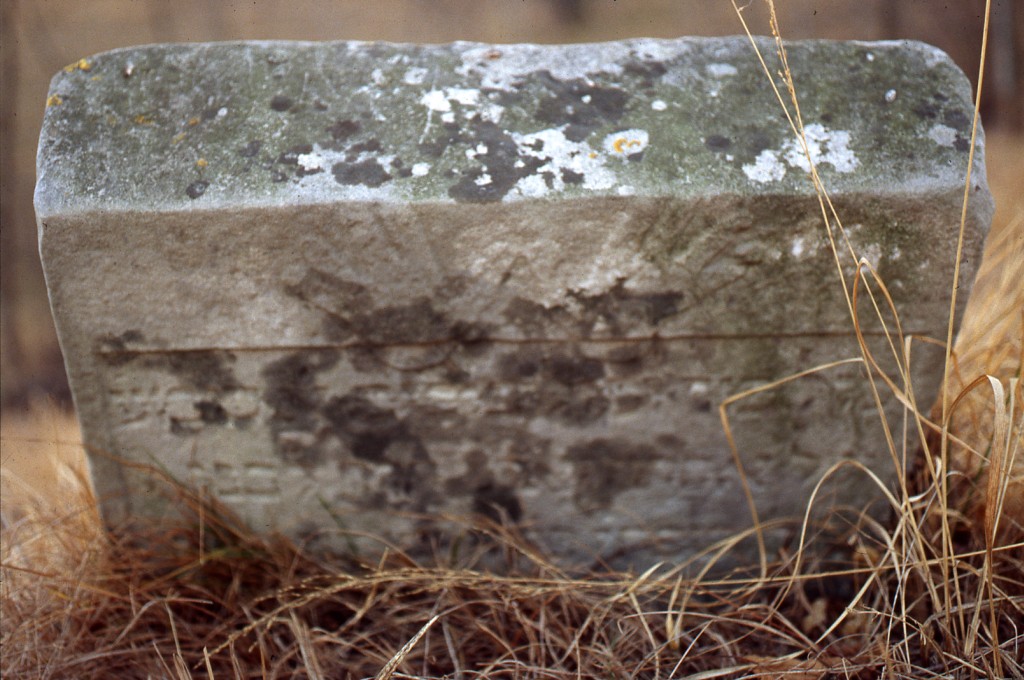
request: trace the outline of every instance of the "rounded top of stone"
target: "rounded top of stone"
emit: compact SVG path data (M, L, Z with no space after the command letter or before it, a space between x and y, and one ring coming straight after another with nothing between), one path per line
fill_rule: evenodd
M697 196L712 193L759 194L812 193L809 157L832 192L948 191L962 185L970 146L972 109L970 84L944 53L920 42L787 42L788 61L796 82L807 144L805 149L791 130L748 37L724 38L641 39L578 45L395 44L358 42L250 42L154 45L113 50L69 65L52 79L39 147L36 203L38 216L85 210L169 210L347 201L484 203L596 196ZM755 40L774 73L778 64L773 40ZM980 152L974 177L979 187L985 186Z

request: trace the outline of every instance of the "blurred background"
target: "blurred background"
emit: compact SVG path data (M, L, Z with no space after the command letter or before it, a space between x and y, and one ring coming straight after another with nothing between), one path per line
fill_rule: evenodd
M726 35L744 32L730 0L174 0L2 0L2 79L0 184L0 251L2 255L0 389L3 416L13 416L33 404L70 409L70 398L49 310L36 248L36 232L32 204L37 140L50 77L68 63L108 49L141 43L258 39L336 40L341 39L423 42L471 41L560 43L597 41L641 36ZM782 35L788 39L815 38L872 40L904 38L923 40L944 49L974 81L977 77L985 0L776 0ZM1001 207L997 223L1019 208L1024 186L1024 58L1024 7L1011 0L994 0L982 113L988 136L990 179ZM765 2L745 0L743 13L753 33L770 33Z

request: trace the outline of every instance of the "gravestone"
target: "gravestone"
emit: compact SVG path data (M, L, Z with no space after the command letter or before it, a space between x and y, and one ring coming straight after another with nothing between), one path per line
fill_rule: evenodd
M112 51L71 64L52 82L40 141L36 201L43 265L96 489L109 522L164 517L176 507L162 487L164 475L217 497L257 531L278 531L336 549L367 533L412 549L444 530L438 515L483 515L517 524L528 538L567 562L599 556L636 563L684 556L751 524L717 408L730 395L859 352L807 162L747 38L686 39L561 46L263 42L149 46ZM904 332L944 338L972 115L970 84L942 52L920 43L799 42L788 45L810 152L856 252L878 269L897 305ZM895 472L863 367L848 363L740 401L730 409L736 440L762 519L801 515L813 485L837 460L858 459L889 480ZM959 301L964 303L992 210L978 136ZM930 404L941 372L942 352L917 343L911 372L921 404ZM862 505L877 494L864 475L851 475L826 495L826 503ZM889 351L868 305L861 304L862 328L880 361ZM886 397L885 410L899 431L900 404ZM774 43L758 41L775 72ZM836 232L847 277L853 262Z

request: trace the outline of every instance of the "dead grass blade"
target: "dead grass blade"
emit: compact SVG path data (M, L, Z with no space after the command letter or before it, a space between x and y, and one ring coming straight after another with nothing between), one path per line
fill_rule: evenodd
M441 618L437 615L433 615L418 631L388 662L375 677L375 680L390 680L397 668L403 663L410 652L439 618Z

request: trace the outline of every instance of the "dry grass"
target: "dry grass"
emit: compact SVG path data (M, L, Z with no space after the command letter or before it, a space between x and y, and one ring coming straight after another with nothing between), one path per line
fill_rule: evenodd
M102 532L82 470L67 465L53 482L61 490L59 507L5 470L4 493L22 493L18 516L5 515L2 539L2 677L335 678L720 678L1024 677L1024 511L1021 507L1024 425L1021 396L1024 218L1023 210L993 237L954 352L946 401L929 420L904 389L906 375L884 376L864 346L862 357L880 394L895 391L907 403L908 435L891 435L893 460L901 470L907 450L929 450L917 474L901 478L894 491L879 485L893 512L888 523L838 509L821 521L806 521L798 541L749 572L722 573L689 565L657 566L646 574L567 572L538 555L508 527L482 521L461 524L470 554L418 560L395 550L376 563L313 556L287 541L250 534L226 512L177 488L181 505L192 509L193 524L150 529L150 535ZM853 326L860 327L858 297L870 296L879 309L888 305L884 287L863 264L845 281ZM857 254L846 251L841 222L815 178L838 265ZM778 98L801 131L795 83ZM909 344L893 329L892 350L901 366L908 364ZM712 562L735 546L728 542L708 549ZM754 540L756 529L735 540ZM19 436L4 432L8 445Z
M454 562L442 556L424 562L395 551L373 564L313 557L290 543L249 534L225 513L182 494L181 501L192 505L196 523L114 541L105 537L91 512L92 500L83 484L76 499L90 521L70 521L42 507L4 528L2 613L3 677L339 678L386 677L590 678L713 677L1023 677L1024 564L1020 546L987 545L980 527L965 519L951 546L951 558L942 558L943 531L922 521L939 490L934 487L905 502L907 514L887 527L866 519L852 525L838 516L798 552L783 555L763 576L735 573L717 578L661 566L644 575L617 573L570 574L544 561L505 527L483 523L464 527L477 547L473 554ZM958 593L952 609L943 594Z

